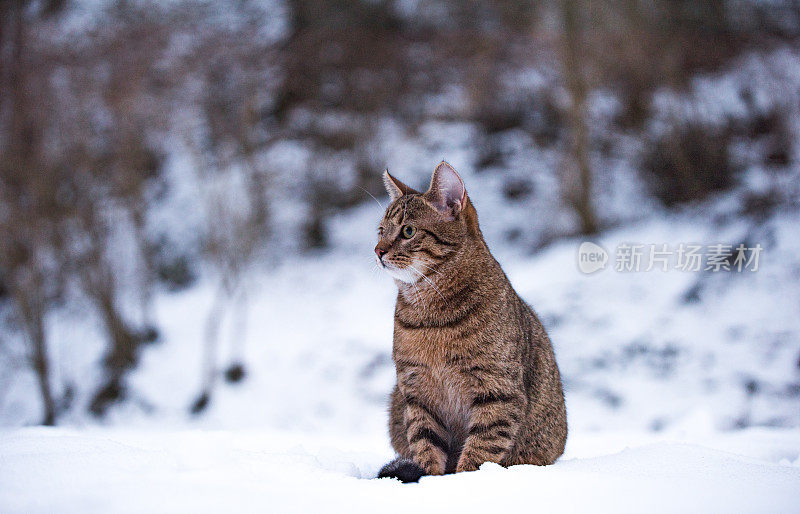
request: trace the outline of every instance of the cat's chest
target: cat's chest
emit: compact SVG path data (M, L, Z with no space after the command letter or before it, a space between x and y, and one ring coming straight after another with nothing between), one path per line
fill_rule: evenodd
M464 372L464 365L476 352L474 347L477 343L477 332L465 337L463 333L453 329L407 329L401 328L395 331L394 346L394 358L398 364L398 383L403 393L423 399L427 405L438 413L454 433L461 434L467 425L470 400L469 393L470 389L469 378Z
M475 354L476 348L480 341L479 337L481 333L480 329L472 330L466 335L463 327L431 328L420 328L410 329L401 327L395 330L394 339L394 351L395 357L420 363L427 366L440 368L444 372L449 372L449 364L458 361Z
M468 422L468 409L469 403L467 395L468 388L464 382L464 376L454 368L447 366L416 368L417 378L406 392L413 396L424 398L425 403L440 416L451 431L456 434L461 434L466 429Z
M468 409L470 402L469 393L469 385L462 369L446 356L435 352L416 352L405 356L396 354L396 359L403 363L398 369L398 384L402 392L407 395L419 398L440 415L450 429L457 433L461 433L466 426L468 419Z

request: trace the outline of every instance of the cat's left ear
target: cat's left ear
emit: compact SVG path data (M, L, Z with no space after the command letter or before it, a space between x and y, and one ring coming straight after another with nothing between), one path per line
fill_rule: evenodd
M404 195L418 193L418 192L403 183L391 175L386 168L383 175L383 180L385 188L391 199L393 201Z
M454 168L443 160L436 168L433 173L430 186L424 196L438 211L455 219L465 206L467 197L465 187L461 178Z

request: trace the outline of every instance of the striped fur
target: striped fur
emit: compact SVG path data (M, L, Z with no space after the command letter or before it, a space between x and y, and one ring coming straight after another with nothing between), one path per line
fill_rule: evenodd
M393 198L380 225L380 240L376 249L380 264L397 279L398 291L395 313L393 356L398 380L391 396L390 427L391 443L401 458L410 459L430 475L474 470L487 461L507 466L517 464L551 465L563 452L567 436L566 413L560 376L549 337L532 309L517 295L497 261L492 256L480 232L476 213L456 172L444 162L437 167L428 191L420 194L386 173L387 188ZM403 226L413 225L414 237L403 237Z

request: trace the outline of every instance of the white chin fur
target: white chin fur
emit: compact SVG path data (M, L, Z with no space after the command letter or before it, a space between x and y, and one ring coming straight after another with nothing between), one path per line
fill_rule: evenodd
M411 284L415 283L419 280L420 276L412 270L408 268L404 269L392 269L387 266L386 272L395 279L405 283Z

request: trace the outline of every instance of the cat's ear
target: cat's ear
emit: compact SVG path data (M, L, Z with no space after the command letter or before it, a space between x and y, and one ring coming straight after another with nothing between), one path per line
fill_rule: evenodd
M385 169L383 176L384 185L392 201L393 201L406 194L419 193L389 174L388 169Z
M436 168L433 173L430 186L424 196L439 212L450 216L454 219L464 209L466 202L466 190L463 181L455 169L443 160Z

